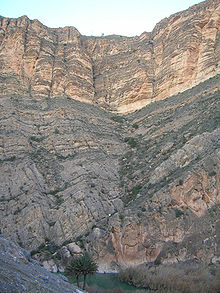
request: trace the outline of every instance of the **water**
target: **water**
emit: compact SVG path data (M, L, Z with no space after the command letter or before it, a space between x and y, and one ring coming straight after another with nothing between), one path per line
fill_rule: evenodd
M144 289L137 288L131 285L129 285L120 281L118 277L118 274L114 273L104 273L106 274L101 273L97 273L93 275L88 275L86 281L88 287L95 287L102 290L103 293L107 290L116 289L122 289L126 292L131 292L135 293L137 291L142 291L143 293L148 292L150 292L148 290ZM74 278L75 277L70 277L69 279L71 283L77 284ZM80 278L80 283L83 282L83 277Z

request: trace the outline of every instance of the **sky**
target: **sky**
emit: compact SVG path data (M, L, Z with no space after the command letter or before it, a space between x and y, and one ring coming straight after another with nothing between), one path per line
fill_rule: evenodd
M37 19L45 25L49 27L57 27L72 26L76 27L81 34L90 36L91 35L98 36L115 34L127 36L132 36L139 35L145 31L150 32L154 28L155 24L164 18L169 16L174 13L184 10L193 5L203 1L199 0L115 0L35 0L0 0L0 15L6 17L11 17L16 18L26 14L31 19Z

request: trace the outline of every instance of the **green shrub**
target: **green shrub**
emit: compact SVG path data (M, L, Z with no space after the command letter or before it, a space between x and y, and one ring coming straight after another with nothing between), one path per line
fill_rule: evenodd
M181 179L179 179L179 185L183 185L183 180Z
M59 134L59 132L58 128L55 128L55 129L54 133L57 134Z
M134 123L132 126L133 128L138 129L139 125L138 127L138 124Z
M43 243L36 249L31 251L31 256L32 256L38 253L43 253L46 258L47 258L56 252L60 247L53 242L49 242L51 241L49 239L45 239L45 243Z
M131 191L132 193L132 195L137 195L141 189L142 187L142 185L140 184L135 186L134 186Z
M56 205L61 205L64 201L64 199L59 197L59 199L57 196L56 201Z
M124 142L128 143L132 148L136 147L137 145L137 140L136 142L135 138L131 137L126 137L124 140Z
M216 175L216 171L213 170L208 173L209 177L212 177Z
M39 142L43 141L45 137L44 137L30 136L30 140L37 142Z
M119 216L120 220L123 220L124 219L124 215L120 214Z
M62 246L65 246L74 241L71 239L67 239L69 240L65 240L62 244Z
M12 162L16 160L16 156L13 156L9 157L3 160L5 161Z
M175 209L175 212L176 218L182 217L180 216L184 215L184 212L178 209Z

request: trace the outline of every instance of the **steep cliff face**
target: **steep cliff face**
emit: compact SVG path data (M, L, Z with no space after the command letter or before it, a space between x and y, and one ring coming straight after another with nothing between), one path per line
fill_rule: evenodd
M220 57L219 53L220 23L220 6L219 1L206 1L183 12L175 14L157 24L152 33L143 33L140 37L128 38L121 37L97 38L93 40L87 38L83 44L86 48L93 61L95 82L96 98L97 102L108 109L108 107L122 113L131 112L141 108L151 102L156 100L160 100L183 91L220 72L220 67L219 63Z
M141 108L153 101L160 100L183 91L220 72L220 30L220 1L210 0L194 6L187 10L173 15L157 24L152 33L144 33L139 37L130 38L119 36L112 36L99 38L82 36L74 27L68 27L56 29L48 28L36 20L30 21L26 16L16 19L9 19L1 17L1 36L0 41L1 51L0 60L2 69L1 90L7 92L24 91L36 98L65 96L73 99L96 104L108 110L112 110L121 113L127 113Z
M90 235L83 238L88 249L92 246L94 251L100 256L100 263L103 270L117 267L116 263L133 265L142 262L151 262L155 261L165 263L198 259L210 263L219 262L219 221L220 185L219 144L220 140L219 121L220 114L219 109L219 77L218 77L174 97L151 105L144 108L140 111L127 116L127 122L136 127L124 137L130 147L120 160L120 172L121 198L124 204L124 209L118 213L111 216L106 223L100 222ZM130 140L126 139L130 135Z
M94 94L93 79L93 74L90 59L84 51L80 43L80 34L74 27L66 27L62 29L51 29L46 27L37 20L30 21L25 15L23 17L16 19L1 18L1 66L2 70L1 87L3 93L10 93L21 92L28 93L37 99L45 97L69 96L73 99L88 102L92 102Z
M220 167L219 146L220 136L219 75L202 82L219 71L220 50L219 23L219 1L206 1L159 23L151 33L144 33L139 37L130 38L115 36L102 38L84 37L74 28L49 29L36 20L31 21L26 17L15 19L1 18L0 57L1 70L0 74L1 98L0 119L0 168L1 172L0 197L0 227L5 236L26 248L35 249L54 245L67 251L67 242L85 247L97 256L101 269L114 270L118 264L134 264L146 261L157 261L168 262L198 258L209 263L219 261L219 225ZM143 109L124 116L111 115L112 110L124 113L131 112L139 108Z

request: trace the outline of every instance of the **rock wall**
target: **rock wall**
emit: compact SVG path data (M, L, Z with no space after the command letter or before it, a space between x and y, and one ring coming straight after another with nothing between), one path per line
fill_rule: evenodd
M167 190L156 192L150 200L145 198L137 209L138 203L133 203L132 207L126 211L125 216L116 215L110 219L108 227L109 234L107 236L103 234L101 225L99 231L92 231L98 235L95 244L92 245L93 238L87 237L85 241L88 249L92 246L99 259L101 271L113 271L118 269L118 264L123 267L138 265L145 262L167 263L171 263L198 259L206 263L219 263L220 259L219 248L219 242L220 232L218 219L220 215L219 203L220 199L220 190L219 186L220 172L220 153L219 152L203 161L203 167L194 170L186 175L185 180L179 179L173 182ZM211 176L209 170L213 170L216 163L218 171Z
M81 46L79 33L74 27L66 27L62 29L51 29L46 27L37 20L31 21L25 16L15 19L1 18L1 73L2 79L1 88L3 93L12 93L24 91L37 99L45 97L69 96L73 99L92 103L94 94L92 65L90 59Z
M1 53L0 57L1 67L1 89L3 93L25 91L37 99L44 97L58 97L62 96L81 101L98 105L108 110L124 113L132 112L143 107L152 101L160 100L183 91L215 75L220 72L220 30L220 1L208 0L192 7L187 10L173 15L157 24L151 33L144 33L140 36L128 38L120 36L92 37L81 36L79 32L73 27L54 29L48 28L36 20L31 21L26 16L16 19L1 18L0 43Z
M209 263L219 261L219 165L220 117L219 94L220 76L206 79L219 71L219 1L206 1L159 23L151 33L144 33L139 37L129 38L117 36L97 38L81 36L75 28L49 29L36 20L31 21L26 17L15 19L1 18L0 57L1 70L0 75L0 118L1 124L0 137L0 227L5 236L25 248L37 250L43 257L52 251L38 251L43 246L66 250L66 242L88 249L96 256L102 270L115 270L118 265L136 264L145 261L160 261L165 262L198 258ZM112 110L124 113L131 112L139 108L143 109L120 117L112 114Z

